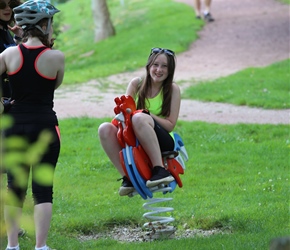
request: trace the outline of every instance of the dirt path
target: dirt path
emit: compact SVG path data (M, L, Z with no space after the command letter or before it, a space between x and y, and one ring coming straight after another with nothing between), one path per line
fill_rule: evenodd
M289 20L289 5L284 5L274 0L245 0L241 1L221 0L214 0L212 4L212 13L216 21L206 25L199 35L200 39L191 45L188 51L177 55L177 66L175 78L177 82L182 81L184 86L188 85L192 80L213 79L231 74L249 67L259 67L266 66L275 62L289 58L289 43L290 39ZM97 80L93 80L73 88L69 86L61 86L55 95L55 109L59 118L87 116L100 118L113 116L114 98L120 94L116 87L116 83L122 85L121 93L132 77L144 74L144 68L131 73L117 74L101 80L111 83L111 88L105 92L100 90L101 83ZM216 103L205 103L196 101L182 100L180 119L192 121L200 120L201 121L230 124L237 123L256 123L289 124L289 118L290 110L266 110ZM186 4L193 5L193 0L176 0Z

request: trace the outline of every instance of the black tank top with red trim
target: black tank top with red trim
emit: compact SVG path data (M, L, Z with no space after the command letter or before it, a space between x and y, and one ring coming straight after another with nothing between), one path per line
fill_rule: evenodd
M16 100L15 101L8 113L13 117L15 123L44 123L53 125L57 125L58 123L56 115L53 109L53 103L56 79L47 79L39 74L36 69L36 60L44 51L50 49L44 46L38 47L26 47L22 44L18 47L22 55L22 63L17 71L9 74L9 79L12 90L12 100Z

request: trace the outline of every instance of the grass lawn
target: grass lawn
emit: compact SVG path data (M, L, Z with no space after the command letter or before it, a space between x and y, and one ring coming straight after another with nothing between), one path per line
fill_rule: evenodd
M290 109L290 61L289 59L261 68L249 68L228 76L211 81L200 82L191 86L184 91L183 98L196 100L229 103L237 105L243 105L255 107L261 107L267 109Z
M97 128L103 119L74 118L59 121L62 133L62 147L55 178L54 210L50 235L48 241L51 246L60 249L153 249L167 249L171 247L189 249L193 245L199 249L267 249L269 242L272 238L289 234L289 127L285 125L247 125L243 124L231 125L208 124L201 122L178 122L176 129L183 139L190 158L186 165L187 167L182 179L184 187L178 188L168 196L174 199L168 205L175 208L171 215L177 220L172 224L182 231L185 222L190 229L198 228L206 230L217 228L224 230L225 234L219 234L209 237L197 237L189 239L175 240L168 240L150 243L122 243L109 239L102 239L83 242L78 240L77 236L92 234L109 229L116 225L143 225L146 220L141 216L147 211L142 208L144 200L138 196L133 198L121 197L117 193L120 183L116 181L119 176L102 150L97 135ZM28 232L27 236L19 241L23 249L32 249L34 242L34 237L32 223L32 202L30 193L24 211L23 225Z

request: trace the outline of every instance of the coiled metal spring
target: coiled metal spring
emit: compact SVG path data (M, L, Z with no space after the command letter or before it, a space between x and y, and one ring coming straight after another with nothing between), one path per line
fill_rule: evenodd
M150 222L146 222L143 226L148 232L147 231L146 237L149 239L168 238L172 236L176 230L176 228L172 226L168 226L168 223L172 222L176 219L170 216L160 215L162 213L166 213L174 211L174 208L170 207L162 207L158 206L158 207L152 205L158 204L164 202L172 201L174 199L172 198L150 198L147 202L143 204L143 208L147 210L151 210L151 212L147 212L143 214L143 217L147 219ZM160 187L155 187L155 189L151 191L155 193L158 192L168 192L172 190L171 187L164 187L164 185Z

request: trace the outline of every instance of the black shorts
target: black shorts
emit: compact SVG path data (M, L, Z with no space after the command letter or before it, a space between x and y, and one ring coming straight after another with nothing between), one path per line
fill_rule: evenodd
M173 151L174 149L175 144L173 139L169 132L164 129L157 121L153 119L154 121L154 127L155 133L156 133L160 148L161 152L169 151Z
M22 170L17 172L13 171L13 165L7 165L7 174L8 188L18 199L12 202L7 202L8 205L22 207L27 192L30 169L32 169L32 191L35 204L50 202L52 203L53 185L53 175L58 160L60 149L60 134L57 126L44 124L16 124L4 131L4 135L7 139L12 136L16 136L25 140L26 146L22 147L17 147L8 149L4 149L5 154L14 153L18 154L23 153L27 155L29 147L38 140L40 133L45 130L50 132L52 136L52 141L47 146L45 152L41 152L36 164L23 162L22 161L17 164ZM43 164L51 169L52 176L50 177L48 182L43 183L35 174L38 170L38 167ZM21 184L20 186L19 179L21 178Z

